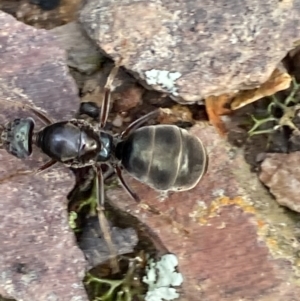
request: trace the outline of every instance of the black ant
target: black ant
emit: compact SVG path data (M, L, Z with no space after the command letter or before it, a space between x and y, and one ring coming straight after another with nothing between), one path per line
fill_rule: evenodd
M188 190L196 186L206 171L208 163L207 152L201 141L196 137L190 134L186 130L173 125L161 125L141 126L159 114L159 110L153 111L131 123L121 134L113 135L104 129L109 114L111 89L113 81L119 69L119 65L116 65L109 74L104 90L104 96L101 109L93 102L81 103L77 118L65 121L53 122L48 116L38 109L24 105L42 121L45 126L37 131L34 131L35 121L31 118L18 118L7 123L2 129L1 137L2 147L9 153L19 158L24 158L31 155L33 145L37 146L42 152L49 156L50 160L33 172L40 172L46 170L58 162L62 163L68 167L77 169L89 166L93 168L96 174L97 201L99 216L99 220L102 231L107 227L103 213L104 203L104 180L102 170L102 164L107 165L114 170L122 185L135 200L139 202L139 198L126 183L122 175L123 169L138 180L147 184L156 190L165 191L181 191ZM107 234L106 239L110 240Z

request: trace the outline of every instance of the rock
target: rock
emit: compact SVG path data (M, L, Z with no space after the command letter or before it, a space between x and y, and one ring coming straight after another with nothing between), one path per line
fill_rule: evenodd
M80 21L91 38L95 40L99 46L106 54L114 59L124 57L124 66L145 83L155 89L168 93L175 99L188 102L195 102L212 95L229 94L238 90L255 88L266 81L282 59L294 46L294 42L299 39L300 19L300 0L278 2L274 0L260 1L221 1L213 4L209 1L163 1L132 1L88 0L80 14Z
M52 29L51 32L56 36L58 41L61 48L66 50L68 56L67 65L81 72L86 74L90 74L94 72L99 68L103 58L95 44L86 35L79 24L75 22L72 22L65 25Z
M113 126L118 128L122 127L123 123L123 117L120 115L116 115L116 116L112 122L112 124Z
M295 78L297 82L300 82L300 50L299 41L298 41L297 45L294 49L290 51L286 59L286 63Z
M261 172L259 177L262 182L269 188L271 193L275 196L276 200L279 204L287 207L297 212L300 212L299 188L300 182L300 170L299 166L300 158L300 152L294 152L286 154L278 153L271 154L267 154L267 156L262 163L261 168Z
M162 244L169 253L174 253L179 261L178 269L183 276L184 280L179 301L192 301L207 300L212 301L243 300L267 301L265 300L290 301L299 299L300 288L297 283L299 269L298 265L299 233L297 222L291 217L277 204L259 181L254 173L250 172L249 167L245 162L242 150L232 147L219 136L213 127L195 125L190 132L202 139L207 148L210 162L207 173L196 187L190 191L178 193L169 193L169 197L164 197L143 184L126 175L125 179L142 200L142 204L138 205L127 196L123 189L111 188L108 192L108 197L113 205L133 215L148 228L154 241ZM146 210L149 205L152 211Z
M107 244L101 234L98 217L91 217L82 229L82 237L79 241L79 245L81 249L82 249L89 264L89 269L94 268L98 265L107 261L108 261L111 256L107 247ZM110 233L114 247L118 255L122 255L132 253L138 242L137 232L132 228L125 228L111 227Z
M77 246L73 233L68 224L67 201L66 197L74 184L74 178L67 168L58 165L38 175L17 176L13 177L17 170L34 170L49 160L35 148L32 157L24 160L18 159L1 150L0 155L0 220L0 263L1 269L0 294L17 300L32 301L39 300L88 301L82 282L87 264L82 253ZM19 117L32 116L37 120L36 128L42 126L41 122L27 110L23 111L19 108L24 104L30 104L46 113L54 120L65 120L73 116L78 107L79 101L74 83L68 72L65 60L65 52L60 48L53 35L44 30L38 30L17 21L12 17L0 11L0 67L1 71L0 86L0 99L1 105L0 124ZM11 174L11 178L4 178Z
M125 81L124 80L122 90L117 91L112 95L114 103L113 108L116 112L125 112L130 110L131 109L136 107L142 103L142 98L144 90L141 86L135 83L130 83L130 81L127 85Z

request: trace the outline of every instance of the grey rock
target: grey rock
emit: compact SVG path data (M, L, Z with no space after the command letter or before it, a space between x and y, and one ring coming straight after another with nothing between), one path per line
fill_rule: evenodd
M293 47L293 43L300 37L300 0L286 1L268 0L264 1L256 0L236 0L228 1L224 0L216 2L197 0L162 1L112 0L88 0L80 15L80 21L89 35L107 55L116 60L120 57L124 58L124 66L140 79L145 86L168 93L174 99L179 101L196 102L211 95L215 95L253 88L265 82L282 59Z
M94 72L99 69L100 65L103 60L103 56L94 42L88 37L79 24L75 22L72 22L65 25L52 29L51 31L57 38L58 42L62 49L65 49L67 53L67 65L81 72L86 74L90 74Z
M86 224L82 230L82 236L79 242L79 246L83 251L87 259L89 264L89 268L93 268L109 259L111 255L108 248L106 243L101 233L99 224L98 217L91 217ZM124 229L116 227L112 227L110 233L114 247L119 255L127 254L133 252L136 245L138 241L137 232L132 228L126 228Z
M297 212L300 212L299 185L300 187L300 170L299 166L300 156L300 152L295 152L287 154L279 153L272 154L268 154L261 166L260 180L269 188L271 193L275 196L276 200L280 205L285 206Z

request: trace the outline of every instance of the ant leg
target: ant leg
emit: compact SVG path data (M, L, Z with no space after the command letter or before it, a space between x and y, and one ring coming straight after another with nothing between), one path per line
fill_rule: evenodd
M127 137L130 133L138 128L144 123L145 123L149 121L153 118L158 117L160 113L169 115L170 113L171 115L171 110L163 108L159 108L141 117L133 122L123 131L119 137L123 139Z
M20 107L23 109L26 108L28 109L40 119L45 125L49 125L54 123L52 119L45 113L41 110L37 108L34 108L33 106L26 103L25 104L19 101L15 101L17 102L13 102L13 105L17 105L15 106ZM17 91L14 91L15 94L24 99L29 99L21 93Z
M30 111L40 119L43 124L48 125L52 124L54 123L49 116L40 110L33 107L27 104L23 104L22 107L25 108L29 109Z
M104 96L101 108L100 119L100 126L102 129L105 125L107 121L108 116L110 107L111 91L112 84L117 74L122 61L122 59L120 59L115 65L111 71L107 79L104 89Z
M111 259L111 263L113 270L114 274L115 273L119 272L119 266L117 260L117 252L114 246L112 241L108 223L106 218L104 214L104 204L105 200L104 191L104 183L103 176L101 168L101 165L96 167L97 178L96 183L97 205L98 219L101 231L103 232L103 235L108 247L110 253L113 257Z
M115 171L113 167L109 164L107 165L108 169L103 175L103 177L104 181L112 177L115 173Z
M31 106L32 105L24 104L20 104L16 103L14 104L23 109L27 108L30 111L36 116L37 116L44 125L50 125L54 123L52 119L45 113L38 109Z
M46 171L44 170L48 169L57 163L57 161L53 159L50 160L36 170L35 173L38 173L36 174L43 172L41 171Z
M121 133L120 138L123 139L127 137L131 132L138 128L144 123L145 123L158 115L159 115L160 109L157 109L141 117L133 122Z
M132 191L132 190L126 182L123 177L121 168L119 166L115 166L115 171L123 187L132 198L138 203L140 202L140 199L137 194Z
M97 166L96 170L97 178L97 183L96 187L97 193L97 204L99 209L103 209L104 210L105 197L104 192L104 184L103 175L102 171L101 166Z

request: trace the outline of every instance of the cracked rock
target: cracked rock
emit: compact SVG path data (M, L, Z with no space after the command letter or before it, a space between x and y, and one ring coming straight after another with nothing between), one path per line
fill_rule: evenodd
M195 102L212 95L218 95L242 90L255 88L266 81L282 59L294 46L294 42L299 39L300 25L300 0L288 1L267 0L221 1L214 3L210 1L162 1L108 0L88 0L80 15L80 21L89 35L107 55L114 59L123 58L123 64L133 74L138 77L145 86L168 93L176 101Z
M13 176L17 170L34 170L49 160L35 148L32 157L22 160L15 158L4 150L0 150L0 242L0 265L1 269L0 292L2 296L24 301L54 300L59 301L87 301L88 299L82 282L87 264L82 253L77 246L74 235L68 224L67 201L67 195L74 185L74 178L68 169L60 164L38 175ZM58 45L53 35L44 30L38 30L17 21L12 17L0 11L0 70L0 100L1 106L0 125L19 117L33 117L37 121L36 128L42 127L41 122L27 110L22 110L20 105L29 104L40 109L47 114L54 120L65 120L72 117L77 109L79 101L76 88L73 80L69 75L65 59L65 54ZM2 180L9 175L13 177Z
M260 180L269 188L271 193L275 196L276 200L280 205L285 206L297 212L300 212L299 188L300 182L300 170L299 166L300 158L300 152L293 152L288 154L280 153L271 154L267 154L267 156L264 160L261 166Z

